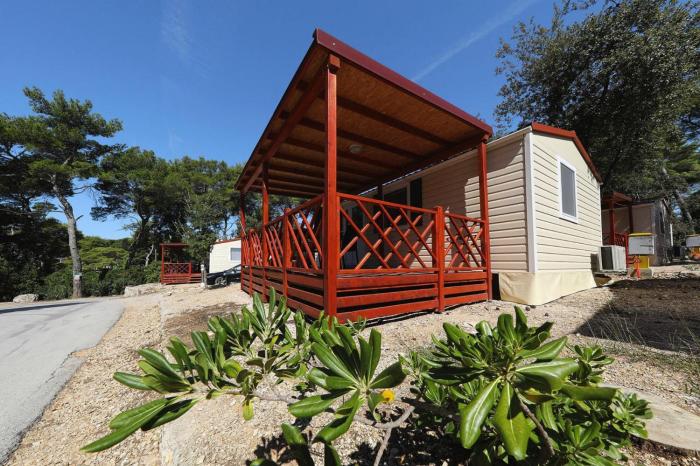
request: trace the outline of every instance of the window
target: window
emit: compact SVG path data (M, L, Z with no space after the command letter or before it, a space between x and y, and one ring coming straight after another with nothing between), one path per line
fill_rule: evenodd
M408 201L407 198L407 191L405 187L388 193L384 195L383 200L389 202L398 204L407 205ZM399 218L397 224L401 225L405 223L405 219L403 217L399 217L400 213L398 209L392 208L387 207L387 211L391 218L395 220L398 216Z
M240 262L241 258L241 248L232 247L231 249L230 247L230 260L234 262Z
M560 202L560 211L561 217L568 220L577 221L577 207L576 178L576 169L571 165L563 160L559 159L559 174L560 182L559 186Z

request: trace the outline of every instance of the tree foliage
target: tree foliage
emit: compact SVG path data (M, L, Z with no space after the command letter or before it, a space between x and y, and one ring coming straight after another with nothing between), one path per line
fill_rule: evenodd
M497 56L503 61L497 72L505 75L506 82L500 90L501 100L494 113L501 127L535 121L575 130L586 146L603 177L604 189L625 192L637 198L666 197L674 201L688 218L684 201L688 189L698 182L699 155L697 142L700 93L700 13L697 3L668 0L623 0L603 2L564 2L555 9L551 25L545 26L532 22L518 24L510 42L503 42ZM585 16L581 21L571 21L574 13Z

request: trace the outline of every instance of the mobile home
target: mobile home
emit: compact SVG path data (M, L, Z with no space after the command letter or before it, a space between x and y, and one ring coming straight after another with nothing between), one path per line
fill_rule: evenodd
M213 245L209 255L209 272L213 273L227 270L241 263L241 241L239 237L234 239L220 240Z
M594 166L575 132L534 123L517 131L487 143L488 211L491 267L502 299L519 303L541 304L571 293L595 286L591 261L602 243L600 205L600 179ZM475 150L412 174L383 188L384 198L407 199L409 203L427 206L441 205L449 212L469 216L480 216L479 204L473 201L479 174Z

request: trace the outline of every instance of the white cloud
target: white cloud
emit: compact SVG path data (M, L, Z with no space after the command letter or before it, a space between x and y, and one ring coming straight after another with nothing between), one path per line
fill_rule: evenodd
M161 40L177 57L182 63L190 67L201 76L205 78L209 75L207 68L199 56L195 53L195 42L190 29L191 8L188 0L165 0L162 4L162 15L160 27L160 32Z
M172 156L176 156L181 146L184 141L174 130L170 129L168 131L168 146L170 150Z
M191 64L192 54L192 41L187 24L187 7L186 0L170 0L164 2L161 24L161 39L184 63Z
M499 27L506 23L511 21L524 10L540 0L516 0L502 13L482 23L481 27L470 33L440 55L429 64L412 77L413 81L419 81L443 64L450 60L455 56Z

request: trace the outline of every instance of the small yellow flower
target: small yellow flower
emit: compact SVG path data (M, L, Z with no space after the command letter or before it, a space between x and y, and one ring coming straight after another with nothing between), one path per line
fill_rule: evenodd
M382 401L386 403L390 403L391 402L395 399L395 395L393 391L390 389L386 389L381 392Z

